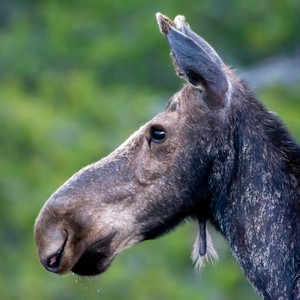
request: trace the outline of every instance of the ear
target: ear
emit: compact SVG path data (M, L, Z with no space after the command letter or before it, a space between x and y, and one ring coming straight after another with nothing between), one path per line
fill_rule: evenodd
M195 86L204 88L208 105L214 108L220 108L225 107L228 101L228 92L230 88L230 83L224 71L225 65L212 47L202 38L192 31L186 23L183 16L177 16L174 22L157 12L156 16L161 32L165 34L171 47L171 54L173 58L174 64L179 76L183 76L189 82Z

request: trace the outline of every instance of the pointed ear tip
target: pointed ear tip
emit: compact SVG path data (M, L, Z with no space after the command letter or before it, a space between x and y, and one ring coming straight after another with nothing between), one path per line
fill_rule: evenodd
M174 22L175 24L177 29L182 30L183 27L186 26L187 26L186 20L185 16L181 15L179 15L175 17Z
M159 28L162 34L167 34L170 28L170 27L174 25L174 22L166 16L158 12L157 14L156 12L156 17Z

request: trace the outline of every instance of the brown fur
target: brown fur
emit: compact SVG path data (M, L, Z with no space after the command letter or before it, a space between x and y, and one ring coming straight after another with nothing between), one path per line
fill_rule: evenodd
M205 41L190 30L181 16L174 22L159 14L158 19L161 31L165 34L169 42L176 67L188 83L172 97L165 110L143 126L109 156L79 171L57 190L44 205L35 223L35 237L41 262L49 271L62 274L71 271L81 275L94 275L104 272L117 254L125 248L144 240L156 238L173 228L187 218L198 219L200 226L200 232L195 244L193 256L199 266L205 253L215 254L205 228L205 222L209 221L224 235L246 276L263 299L299 299L300 249L299 233L300 229L300 148L294 141L279 118L266 110L244 83L237 78Z

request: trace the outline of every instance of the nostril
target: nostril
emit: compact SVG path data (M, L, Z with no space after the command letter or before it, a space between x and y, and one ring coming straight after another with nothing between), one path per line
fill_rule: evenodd
M59 252L49 257L46 262L46 268L49 270L54 270L59 268L57 267L59 267L62 254L62 251L59 251Z
M43 265L48 271L53 272L59 272L61 265L61 261L63 253L67 241L67 237L59 249L59 250L49 256L41 261Z

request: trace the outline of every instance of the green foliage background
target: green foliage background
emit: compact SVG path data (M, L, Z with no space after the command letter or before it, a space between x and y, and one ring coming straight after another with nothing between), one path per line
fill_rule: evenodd
M195 270L189 258L196 231L196 224L186 224L171 234L156 241L146 242L127 250L119 256L107 272L99 277L83 279L73 275L59 276L46 272L39 263L33 237L33 223L40 209L51 193L80 168L105 156L129 136L132 132L162 109L169 98L182 84L174 74L168 54L168 45L158 31L154 15L158 10L173 18L178 14L184 14L193 28L211 43L228 64L238 68L247 69L257 62L279 53L291 54L300 44L299 24L300 10L299 0L274 1L244 0L161 1L131 0L39 0L2 0L0 4L0 225L0 299L144 299L258 299L241 273L222 237L214 232L214 240L221 260L215 265L209 264L200 273ZM300 81L289 85L276 82L257 93L272 110L278 112L287 123L296 138L300 141Z

